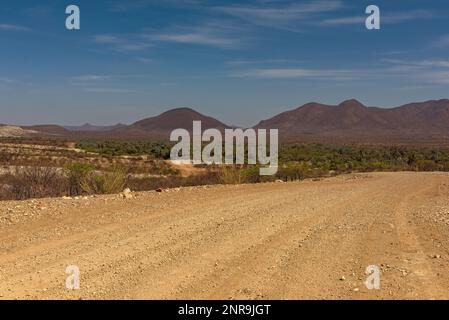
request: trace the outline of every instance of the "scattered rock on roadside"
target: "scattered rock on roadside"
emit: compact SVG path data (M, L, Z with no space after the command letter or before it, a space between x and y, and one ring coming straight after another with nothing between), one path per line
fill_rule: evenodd
M132 199L133 197L132 191L128 188L126 188L121 194L121 196L125 199Z

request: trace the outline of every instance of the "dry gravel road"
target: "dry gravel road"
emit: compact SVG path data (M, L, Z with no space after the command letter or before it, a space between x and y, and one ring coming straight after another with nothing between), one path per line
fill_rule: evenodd
M50 199L20 202L0 202L0 299L298 299L449 299L449 175L441 173L379 173L342 176L316 181L235 186L222 186L187 188L159 193L154 192L138 193L130 200L115 195L75 199ZM367 265L378 265L382 271L380 290L369 290L364 286ZM81 290L69 291L65 287L67 265L77 265L81 271Z

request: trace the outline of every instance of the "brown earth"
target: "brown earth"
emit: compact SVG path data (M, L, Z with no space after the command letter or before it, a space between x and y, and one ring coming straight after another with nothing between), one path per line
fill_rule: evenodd
M233 186L220 186L177 189L161 193L153 192L139 193L128 199L115 195L73 199L52 199L0 203L0 299L107 299L242 299L449 299L449 173L379 173L342 176L319 181ZM378 265L382 272L380 290L369 290L364 286L367 265ZM66 268L74 264L81 269L81 290L70 291L65 288Z

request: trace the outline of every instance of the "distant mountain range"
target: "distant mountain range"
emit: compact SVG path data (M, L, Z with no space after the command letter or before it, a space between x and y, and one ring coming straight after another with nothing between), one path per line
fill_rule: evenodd
M355 99L346 101L338 105L328 105L312 102L293 110L287 111L259 123L253 128L270 129L279 129L280 139L286 141L298 142L305 141L328 142L336 141L357 142L392 143L421 141L419 142L445 141L449 142L449 100L447 99L408 104L394 108L367 107ZM31 130L46 134L73 137L84 136L118 138L168 139L171 131L178 128L184 128L191 131L193 120L201 120L203 130L210 128L216 128L221 131L231 127L216 119L199 113L189 108L178 108L163 113L157 116L141 120L129 125L118 124L113 126L96 126L89 124L81 126L64 127L55 125L45 125L21 127L25 130Z
M78 131L85 132L101 132L108 131L120 128L126 127L128 125L122 124L118 124L111 126L100 126L92 125L88 123L85 124L81 126L64 126L65 129L69 131L80 132Z
M316 103L309 103L296 109L282 113L259 123L255 128L278 128L283 140L341 140L358 142L362 141L371 142L397 142L418 140L423 141L440 140L449 140L449 100L435 100L418 103L412 103L394 108L367 107L355 99L342 102L336 106L327 105Z
M205 116L190 108L177 108L163 113L155 117L147 118L136 122L128 126L112 130L110 133L121 136L142 137L151 137L164 139L168 139L172 130L179 128L187 129L188 131L192 131L193 121L201 121L203 130L211 128L215 128L221 131L230 127L225 124L211 117Z

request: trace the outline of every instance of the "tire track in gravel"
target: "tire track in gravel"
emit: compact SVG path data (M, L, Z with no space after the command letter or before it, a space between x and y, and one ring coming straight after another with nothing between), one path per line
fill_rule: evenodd
M438 269L427 262L429 254L421 243L425 240L421 232L410 225L410 212L437 196L441 197L440 185L449 181L447 174L380 173L365 175L342 176L315 182L189 188L163 194L141 193L129 201L111 196L86 201L84 207L71 207L58 200L42 200L42 203L55 207L61 213L56 215L53 209L45 210L39 218L20 217L12 224L0 226L0 298L79 299L118 299L125 298L148 299L241 299L265 299L416 298L412 293L420 291L423 298L447 298L447 288L438 282L444 266ZM380 264L382 268L382 290L369 291L363 287L364 271L367 264ZM81 268L82 290L70 292L64 288L66 265L75 264ZM404 266L403 259L412 259L406 267L411 276L405 277L399 272Z

